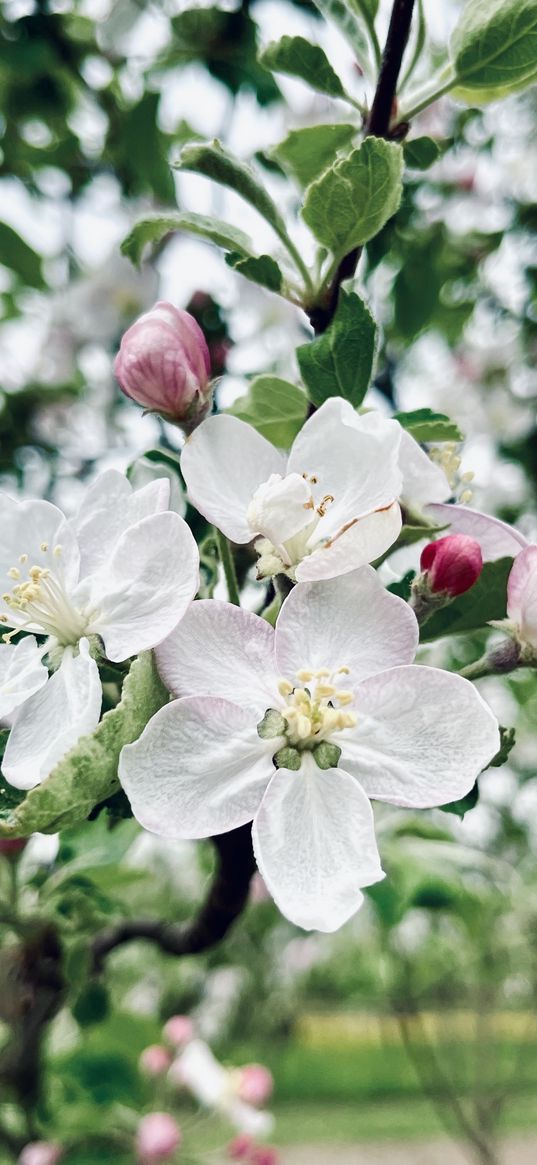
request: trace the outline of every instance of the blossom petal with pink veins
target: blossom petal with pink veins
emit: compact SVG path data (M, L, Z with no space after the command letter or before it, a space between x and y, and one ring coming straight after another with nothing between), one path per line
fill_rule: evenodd
M89 579L84 598L94 606L96 613L87 630L102 636L108 658L118 662L160 643L177 625L197 591L199 580L199 558L196 543L188 526L177 514L168 511L145 518L127 530L118 540L108 563Z
M402 525L401 511L397 502L388 507L351 522L339 533L323 545L316 547L312 553L303 559L296 568L296 580L300 582L330 579L356 569L374 561L387 551L397 539Z
M305 424L295 440L290 452L288 471L313 476L317 479L312 490L316 506L327 496L332 497L315 531L315 539L334 536L349 520L389 506L400 495L402 478L398 463L401 429L397 422L383 419L373 434L365 430L361 420L347 402L338 398L332 398L324 403Z
M20 789L31 789L45 779L60 761L75 745L80 738L93 731L99 721L102 701L102 692L97 663L90 657L88 639L80 639L80 654L75 656L71 647L65 649L60 667L40 690L26 701L17 716L9 737L2 766L6 781Z
M275 642L276 659L279 674L290 679L301 669L327 667L334 670L342 666L350 667L350 674L343 687L353 687L363 679L397 665L410 663L414 658L418 643L418 624L412 611L403 600L387 591L372 568L365 566L359 570L333 580L297 586L285 600L276 625Z
M403 429L401 442L399 462L403 475L402 500L409 508L419 511L428 503L443 503L450 497L453 491L442 468L433 462L412 436Z
M63 514L57 507L44 500L30 500L18 501L3 492L0 496L2 508L2 536L0 540L0 594L11 591L14 585L28 581L28 571L35 566L48 570L70 589L78 580L80 557L75 535ZM20 626L25 622L26 616L0 600L0 613L6 614L9 626ZM19 572L20 578L13 574Z
M252 708L259 718L277 701L277 679L274 660L274 630L266 621L258 616L234 605L216 600L200 600L191 605L179 625L156 650L158 669L169 690L176 696L201 695L230 699L243 707Z
M246 517L248 507L257 488L273 474L285 474L285 458L270 443L248 424L232 416L221 415L207 418L186 441L181 456L181 466L190 501L207 520L211 521L228 537L239 544L249 542L253 536Z
M251 711L225 700L200 697L190 697L167 704L153 716L139 739L121 750L119 777L137 819L144 828L163 837L189 839L201 838L229 831L252 820L274 769L272 755L280 745L279 740L261 741Z
M424 512L426 516L440 525L449 525L449 533L461 533L474 538L479 542L484 561L492 561L502 557L516 557L524 547L528 545L528 541L518 530L499 519L469 508L465 505L436 504L426 505Z
M34 637L28 636L17 644L7 643L0 645L0 719L8 716L26 700L45 685L48 679L48 672L42 661L44 649L39 647Z
M508 598L507 607L508 617L517 624L522 639L532 647L537 648L537 545L527 545L517 556L511 569L508 581L507 594Z
M376 843L372 810L368 798L355 780L340 768L320 770L311 756L306 756L299 771L278 769L269 785L255 819L252 834L256 860L267 887L282 913L291 921L304 928L332 932L339 928L358 910L364 898L359 889L380 880L383 875Z
M498 724L491 710L470 682L456 675L435 668L413 665L406 667L397 667L365 680L356 688L353 707L358 717L357 727L341 733L342 765L357 778L369 797L409 807L424 808L441 805L460 799L470 791L478 775L500 748Z
M166 510L169 504L170 484L167 478L156 479L139 489L133 489L125 475L114 469L109 469L98 476L88 489L76 517L72 523L77 535L82 559L81 572L82 576L95 571L107 561L116 543L126 528L149 516Z

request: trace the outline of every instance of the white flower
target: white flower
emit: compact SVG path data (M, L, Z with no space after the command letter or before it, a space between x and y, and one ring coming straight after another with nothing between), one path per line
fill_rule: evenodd
M379 419L373 431L367 417L359 417L348 403L338 398L329 400L304 424L287 458L247 423L226 415L212 417L203 422L185 444L181 465L192 503L234 542L244 543L261 534L257 547L260 557L257 574L261 577L283 572L300 582L335 577L380 557L395 542L401 527L400 510L396 500L401 490L401 474L397 463L402 430L396 421Z
M241 1100L239 1095L240 1081L240 1073L226 1068L216 1059L208 1045L200 1039L193 1039L187 1046L171 1067L169 1075L173 1083L185 1086L203 1106L223 1113L238 1130L259 1137L267 1135L273 1130L274 1118L269 1112L263 1111Z
M176 699L155 714L138 741L122 750L119 775L139 822L150 831L169 837L198 838L225 832L253 820L254 847L260 872L283 914L306 929L335 930L355 912L363 900L359 889L382 878L369 797L413 808L440 805L463 797L500 745L496 720L473 686L461 677L432 668L412 665L418 639L417 621L406 603L384 590L374 570L366 566L343 578L295 587L284 603L274 632L266 621L242 609L212 600L193 603L179 627L156 651L159 670Z
M170 483L160 479L135 492L122 474L110 469L91 486L76 518L70 522L57 507L45 501L17 501L6 495L0 497L3 536L0 551L0 572L6 588L0 600L0 622L16 631L24 630L31 636L14 647L8 633L0 649L0 719L18 709L4 757L3 772L9 783L26 790L39 783L82 735L92 731L100 717L101 691L98 667L90 652L89 637L99 637L108 660L120 662L159 643L177 626L198 586L197 546L184 520L167 510ZM55 669L50 678L41 660L46 654ZM35 636L47 636L45 644L38 646Z
M507 618L514 626L518 639L529 648L528 659L533 665L537 664L537 545L528 544L517 556L509 574L507 590Z

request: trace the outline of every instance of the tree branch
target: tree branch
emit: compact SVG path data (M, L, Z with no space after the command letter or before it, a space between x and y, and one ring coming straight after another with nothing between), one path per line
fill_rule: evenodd
M366 135L385 138L390 137L390 124L393 114L398 79L406 46L409 36L415 0L394 0L387 37L382 57L377 85L369 117L366 124ZM341 283L354 276L362 248L354 249L342 258L328 292L325 304L315 307L310 314L310 320L316 334L320 334L327 330L336 312ZM397 126L397 136L403 136L406 126Z
M236 919L242 912L247 901L251 879L256 868L251 839L251 824L211 838L217 854L217 862L207 897L198 914L188 923L178 925L151 919L125 920L98 933L92 943L92 963L95 974L101 972L106 958L113 950L133 940L145 939L153 942L165 953L177 956L198 954L210 948L223 939Z

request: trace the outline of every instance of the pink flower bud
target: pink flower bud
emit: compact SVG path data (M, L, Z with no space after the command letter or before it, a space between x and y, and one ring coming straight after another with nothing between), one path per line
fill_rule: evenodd
M252 1151L249 1159L250 1165L278 1165L279 1161L279 1154L275 1148L268 1146L255 1146Z
M243 1067L240 1071L238 1090L239 1097L246 1103L256 1106L261 1106L265 1104L272 1094L274 1085L272 1074L265 1066L258 1064L251 1064Z
M23 851L27 844L29 838L5 838L0 840L0 854L10 858L16 858Z
M203 333L194 318L188 313L160 300L151 310L140 317L124 334L114 365L114 372L123 393L148 410L160 413L167 419L179 424L189 433L203 420L211 406L212 392L209 381L211 371L209 352Z
M169 1160L179 1147L182 1139L181 1129L176 1121L170 1114L161 1112L154 1112L143 1117L138 1126L136 1137L136 1149L139 1162L143 1165L154 1165Z
M163 1045L151 1045L144 1049L139 1058L139 1066L141 1071L148 1076L156 1077L167 1072L172 1062L172 1058L168 1050Z
M241 1134L233 1139L229 1145L227 1151L229 1157L233 1160L249 1160L252 1151L255 1147L255 1143L251 1137L245 1134Z
M476 540L466 535L452 534L430 543L423 549L420 560L421 571L426 572L428 585L433 594L445 593L453 597L461 595L473 586L481 574L483 563L480 545Z
M180 1048L187 1044L194 1037L195 1031L193 1021L187 1016L177 1015L170 1018L163 1027L163 1034L168 1041L175 1047Z
M18 1159L18 1165L56 1165L61 1159L63 1155L63 1150L61 1146L52 1142L42 1141L35 1141L27 1144L23 1149Z

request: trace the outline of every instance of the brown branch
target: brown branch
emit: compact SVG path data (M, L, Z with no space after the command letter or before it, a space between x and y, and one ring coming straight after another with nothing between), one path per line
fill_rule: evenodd
M249 824L212 838L217 856L216 866L207 896L198 914L190 921L181 925L151 919L125 920L98 933L92 943L92 960L94 973L100 973L107 956L115 949L133 940L150 940L165 953L177 956L198 954L212 947L223 939L236 919L242 912L247 901L251 879L256 868L251 839L251 825Z
M386 42L383 52L377 85L369 117L365 129L366 135L384 138L390 137L390 124L393 114L397 84L403 57L409 36L415 0L394 0ZM363 248L359 247L354 249L342 258L333 280L328 290L325 304L316 306L310 313L310 321L317 336L327 330L336 312L341 284L354 275ZM395 136L402 137L408 127L398 126Z

